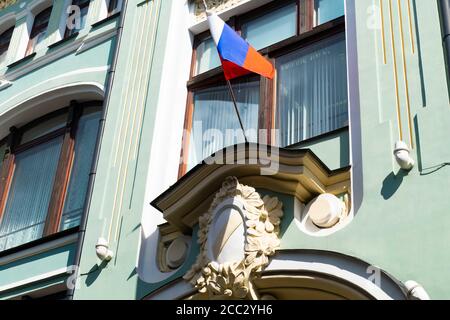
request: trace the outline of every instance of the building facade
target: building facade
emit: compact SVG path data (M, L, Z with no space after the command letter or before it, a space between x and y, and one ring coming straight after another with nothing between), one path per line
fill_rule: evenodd
M140 299L449 299L450 293L446 286L450 261L448 226L449 152L445 147L450 121L447 54L450 14L450 1L400 0L208 0L204 3L276 66L276 77L272 80L250 74L231 82L246 134L241 130L208 27L203 1L147 0L15 1L0 12L0 225L0 298Z

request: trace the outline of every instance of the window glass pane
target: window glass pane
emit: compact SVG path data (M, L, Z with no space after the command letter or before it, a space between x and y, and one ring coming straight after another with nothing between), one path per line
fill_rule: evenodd
M118 4L119 6L119 0L109 0L108 7L108 15L111 15L117 12L119 9Z
M231 100L230 94L226 86L219 86L196 92L194 96L194 109L188 168L190 169L203 160L224 147L245 142L235 110ZM247 80L233 85L241 116L246 131L253 129L252 134L247 134L250 142L257 142L257 135L259 107L259 81Z
M346 58L345 37L343 33L288 55L277 59L278 81L278 94L277 115L278 123L281 133L281 146L287 146L301 141L342 127L348 124Z
M344 0L315 0L316 5L317 21L318 24L322 24L335 19L345 14L344 4Z
M79 16L77 15L77 11L72 11L72 12L68 17L67 29L66 32L65 37L67 37L83 29L84 29L85 25L86 25L89 8L90 0L73 0L72 2L72 6L78 6L80 10L79 12Z
M78 125L75 147L75 156L70 180L67 193L61 221L61 231L78 226L80 222L84 206L85 199L88 186L89 177L98 133L99 122L101 115L98 107L86 109L85 114L82 116Z
M46 34L49 21L52 10L51 6L40 13L35 17L26 53L28 55L34 52L38 44L42 42L46 38Z
M2 63L6 58L10 43L14 29L14 27L11 27L11 28L7 30L0 35L0 63Z
M8 198L0 227L0 250L4 250L38 239L42 236L48 210L50 200L62 143L62 138L60 137L16 155L14 176L11 185Z
M25 131L22 136L21 141L22 144L33 140L43 136L54 131L62 128L66 126L68 116L66 112L44 121L41 123Z
M196 66L196 75L200 74L207 71L215 68L221 65L220 59L217 50L216 46L212 38L209 38L199 44L196 50L196 55L197 59Z
M1 144L0 147L0 173L1 173L3 161L4 159L4 157L6 146L5 144Z
M296 3L292 3L292 4L273 11L263 16L246 23L242 25L242 36L257 50L261 49L296 35L297 21L297 10Z

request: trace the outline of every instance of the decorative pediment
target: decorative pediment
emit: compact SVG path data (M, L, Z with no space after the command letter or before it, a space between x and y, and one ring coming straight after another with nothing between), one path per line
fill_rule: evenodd
M152 205L160 210L168 223L182 232L188 234L192 232L192 228L198 223L200 217L209 210L209 206L226 178L232 176L237 178L243 184L257 188L294 196L301 202L306 204L319 195L327 193L335 195L350 193L350 169L346 168L334 171L329 170L323 162L311 151L307 149L298 150L273 148L268 152L259 152L260 145L254 144L246 144L242 149L240 145L233 148L227 148L219 152L223 156L224 162L217 161L217 154L210 157L193 169L159 197L153 201ZM225 159L234 159L234 164L226 164ZM271 172L267 166L273 167ZM262 173L265 170L270 172Z
M199 222L198 241L200 245L200 251L196 262L184 277L195 286L200 294L204 294L210 299L257 299L257 295L253 288L252 279L261 272L269 263L269 257L273 255L280 244L279 235L279 228L283 214L282 204L278 199L267 196L263 198L258 194L254 188L240 184L236 177L228 177L224 182L221 189L217 192L208 211L200 217Z

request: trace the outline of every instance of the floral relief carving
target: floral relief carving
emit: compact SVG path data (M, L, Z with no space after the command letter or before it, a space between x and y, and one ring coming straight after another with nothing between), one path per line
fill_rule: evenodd
M251 187L240 184L236 177L229 177L224 182L222 187L216 195L208 211L199 220L198 241L200 245L200 252L195 263L183 278L189 281L198 289L199 293L206 294L211 298L230 299L258 299L251 282L269 263L269 257L275 254L276 249L280 246L279 232L281 220L283 216L282 203L276 198L267 196L263 198ZM244 257L243 261L231 261L221 264L215 261L210 261L207 252L207 243L210 226L214 218L216 208L225 200L231 198L237 198L243 203L246 234L245 238Z
M219 12L225 10L234 6L243 1L244 0L205 0L209 10L211 10L215 12ZM205 18L206 18L205 13L205 8L203 2L203 0L194 0L194 12L197 19L197 20L201 20Z
M0 0L0 10L1 10L15 3L17 1L15 0Z

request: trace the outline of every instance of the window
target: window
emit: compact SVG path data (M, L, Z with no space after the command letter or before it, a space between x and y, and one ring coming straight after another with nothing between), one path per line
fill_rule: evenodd
M122 4L122 0L109 0L108 3L108 16L110 16L118 12L119 11Z
M259 50L280 41L296 35L297 31L297 6L295 2L265 14L258 18L250 20L242 25L242 35L255 49Z
M89 9L90 1L92 0L73 0L71 5L79 8L79 16L77 10L72 10L72 13L68 17L66 29L65 34L65 38L69 37L77 32L78 32L84 28L86 24Z
M277 111L278 127L281 132L281 146L287 146L343 127L348 124L346 62L345 38L343 34L339 34L316 43L312 45L281 57L277 61L276 67L278 76L277 95Z
M11 151L4 159L1 170L3 179L0 187L0 251L8 249L62 231L79 226L87 190L90 170L96 142L101 108L99 103L94 102L82 105L75 105L36 121L18 130L13 130L10 136L7 140ZM0 153L7 147L3 145L0 149Z
M316 17L318 24L322 24L335 19L343 15L345 10L344 1L338 0L315 0L316 12Z
M311 30L315 26L328 22L344 15L344 0L280 0L261 8L240 16L232 18L228 23L234 22L237 30L255 49L260 50L286 39ZM213 40L210 36L208 31L196 37L195 46L195 67L193 76L206 72L220 66L220 60Z
M197 75L220 66L221 64L219 56L217 51L216 46L212 37L208 37L208 38L200 42L196 48L196 68L195 75Z
M191 157L189 161L188 169L190 169L207 157L226 146L245 142L245 141L229 92L228 87L224 85L220 85L198 91L194 93L193 119L191 141L192 148ZM259 101L259 88L260 84L258 79L246 79L233 83L233 88L244 127L251 142L257 142L255 135L258 127ZM255 132L254 135L248 135L253 128Z
M240 16L232 17L228 23L232 26L252 45L273 62L277 70L276 80L269 80L251 75L239 79L233 84L245 130L252 130L256 134L247 137L252 142L277 144L284 147L299 143L307 139L345 127L348 123L345 33L345 21L342 17L345 0L281 0L273 2ZM189 92L185 122L185 132L179 174L180 176L217 150L243 141L243 136L232 139L227 136L227 130L233 129L238 132L240 127L223 76L217 51L210 34L206 32L195 37L192 64L191 78L188 84ZM265 141L260 141L261 137L258 129L279 129L279 140L274 141L274 136L268 132ZM324 24L322 28L314 28L319 24ZM339 19L331 23L325 23L335 19Z
M32 54L35 50L37 45L41 43L45 39L48 25L52 9L52 7L49 7L41 12L35 16L33 26L31 31L27 48L25 56Z
M14 29L14 27L11 27L0 35L0 64L5 61L9 47L12 36Z
M61 225L60 229L65 230L79 225L84 207L85 196L88 188L89 174L95 150L96 139L92 137L97 137L98 126L101 115L97 107L89 107L84 110L84 113L78 124L78 135L76 140L74 149L75 157L72 169L71 177L66 196L65 203L62 213Z

